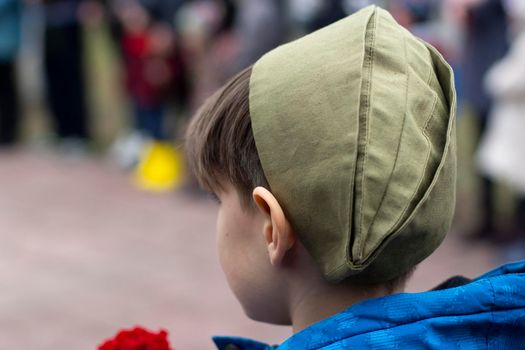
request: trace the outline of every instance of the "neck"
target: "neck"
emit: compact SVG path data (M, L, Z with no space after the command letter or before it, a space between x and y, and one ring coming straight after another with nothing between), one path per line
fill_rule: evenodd
M384 296L388 293L381 288L375 287L344 285L329 284L325 281L321 281L315 285L310 284L301 288L301 292L296 293L290 308L290 313L293 332L296 333L317 322L336 314L361 301L376 297Z

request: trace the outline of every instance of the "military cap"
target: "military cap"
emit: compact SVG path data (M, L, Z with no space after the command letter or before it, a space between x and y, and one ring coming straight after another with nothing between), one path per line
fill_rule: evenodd
M438 51L399 25L386 10L370 6L320 30L271 51L258 60L251 71L249 101L252 127L261 164L272 191L281 204L299 238L318 265L327 281L338 282L350 279L367 283L384 282L397 277L430 255L441 243L450 227L454 211L456 172L455 115L456 100L452 70Z

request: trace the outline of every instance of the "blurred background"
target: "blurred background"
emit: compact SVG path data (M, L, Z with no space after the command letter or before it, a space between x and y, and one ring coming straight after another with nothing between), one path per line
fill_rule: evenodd
M459 101L457 120L459 153L457 212L453 228L445 242L416 272L408 291L425 291L456 274L473 277L503 263L525 258L525 34L525 1L515 0L123 0L0 0L0 344L7 349L92 349L121 328L142 325L153 330L166 328L176 349L211 349L210 336L219 334L242 335L277 344L290 335L291 329L260 324L247 320L224 281L215 256L214 229L217 208L185 170L181 143L186 123L204 99L229 78L274 47L329 24L373 3L388 8L400 23L438 48L455 69Z

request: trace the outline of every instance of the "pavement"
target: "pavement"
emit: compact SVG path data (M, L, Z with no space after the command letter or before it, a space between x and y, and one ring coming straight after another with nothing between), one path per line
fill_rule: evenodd
M105 339L114 335L118 329L139 325L155 330L162 328L169 331L171 344L178 350L213 349L210 336L219 334L240 335L278 344L292 333L289 328L261 324L247 319L226 285L216 259L214 234L216 203L179 192L159 195L140 191L132 186L129 175L100 159L66 159L53 154L28 150L0 151L0 348L32 350L79 349L93 350ZM503 262L498 249L481 243L465 243L454 230L438 250L417 269L407 289L413 292L430 289L446 278L458 274L474 277Z

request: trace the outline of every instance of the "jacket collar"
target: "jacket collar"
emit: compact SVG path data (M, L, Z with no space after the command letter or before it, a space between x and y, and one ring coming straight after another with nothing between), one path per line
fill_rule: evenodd
M249 339L240 337L232 337L216 336L212 338L218 350L269 350L276 349L278 346L271 346L267 344Z
M266 350L277 349L281 350L296 349L310 350L322 348L340 340L399 326L415 323L434 317L458 316L474 312L487 311L493 307L503 309L522 308L525 303L525 295L513 293L514 297L508 299L509 287L507 283L492 284L492 279L501 277L505 275L516 275L515 280L509 282L525 286L523 276L525 272L525 260L502 266L479 277L468 284L452 288L420 293L403 293L369 300L356 304L341 312L317 323L295 334L279 346L272 346L245 338L231 337L214 337L213 339L219 350ZM463 301L455 303L449 303L451 297ZM515 284L513 288L521 288Z

